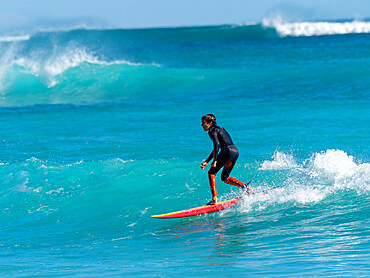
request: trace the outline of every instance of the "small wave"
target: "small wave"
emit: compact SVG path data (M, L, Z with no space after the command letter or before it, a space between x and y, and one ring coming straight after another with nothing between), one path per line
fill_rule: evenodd
M335 35L367 33L370 33L370 22L357 21L347 22L306 22L284 23L279 19L264 19L262 24L266 27L274 27L281 37L293 36L291 37L312 36Z

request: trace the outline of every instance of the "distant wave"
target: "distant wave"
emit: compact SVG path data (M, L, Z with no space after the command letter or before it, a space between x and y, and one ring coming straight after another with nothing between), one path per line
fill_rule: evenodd
M166 80L166 71L163 71L159 65L147 65L136 63L132 63L124 60L107 62L101 61L96 57L81 52L67 58L58 59L52 63L40 64L36 61L21 59L13 61L13 64L5 69L0 69L0 106L19 106L41 104L91 104L105 102L118 102L129 99L135 99L141 95L151 94L159 85L161 87L165 85L157 84L158 80Z
M149 103L156 103L164 99L177 102L184 98L193 98L202 99L203 95L199 96L200 92L222 90L224 82L232 83L235 78L234 71L229 71L186 69L167 68L154 65L131 65L127 63L104 63L100 64L84 62L78 66L72 67L60 74L51 76L42 76L26 71L18 66L14 66L4 73L2 84L3 89L0 93L0 107L10 107L49 104L60 104L93 105L99 103L108 103L133 102L142 104ZM248 78L246 73L243 78Z
M292 36L292 37L311 36L334 35L353 34L366 33L370 33L370 22L355 21L349 22L306 22L286 23L282 23L277 20L269 20L265 19L262 24L263 26L275 28L278 34L283 37Z
M142 67L141 71L147 72L144 68L157 68L161 65L153 63L146 64L131 62L123 59L111 60L105 60L97 56L85 49L75 48L71 47L63 50L59 50L43 57L40 53L28 55L20 55L16 52L15 47L10 47L3 54L0 60L0 106L17 106L52 103L52 104L63 103L93 103L102 101L106 101L105 94L105 86L110 87L112 92L116 92L118 87L123 86L128 83L127 76L133 78L132 74L137 71L133 69L137 67ZM117 96L111 98L117 100L119 94L117 92Z
M357 20L351 21L313 21L291 22L285 22L280 18L274 18L270 19L263 19L261 23L251 22L241 24L206 26L183 27L163 28L124 29L110 28L97 28L81 26L77 26L73 28L45 29L41 29L40 32L65 32L82 30L89 31L133 32L144 32L153 35L162 35L167 32L174 36L182 34L184 39L189 38L189 34L193 34L192 39L199 39L204 38L201 40L216 39L215 34L219 35L219 39L232 38L268 38L272 37L276 34L281 37L285 37L290 36L294 37L309 36L336 35L370 33L370 21L361 21ZM27 36L20 36L18 40L27 39ZM18 37L14 37L15 41ZM0 42L2 41L0 37Z
M84 37L88 34L98 35L110 39L112 35L117 38L125 38L132 42L140 43L145 42L170 42L189 42L221 40L219 41L240 40L258 38L262 39L265 38L312 36L370 33L370 21L355 21L333 22L329 21L285 22L280 18L266 18L260 23L251 22L243 24L208 26L165 28L124 29L110 28L95 28L83 26L78 26L71 28L59 28L41 29L35 32L29 34L15 35L6 35L0 36L0 43L19 42L35 39L45 36L56 36L70 34L79 34Z
M270 39L278 40L285 36L314 36L331 33L338 34L348 32L370 32L370 22L342 22L280 23L276 21L265 22L261 24L250 23L242 26L237 25L123 30L119 29L97 30L75 29L68 31L60 31L40 32L28 35L0 36L0 106L19 106L39 104L70 104L110 102L143 99L152 101L158 99L160 95L169 99L174 95L189 96L191 91L195 96L201 92L223 92L233 88L240 88L249 83L249 89L245 96L259 98L264 96L252 90L260 90L260 84L267 84L278 75L272 67L270 71L260 66L272 61L281 54L275 53L270 57L263 57L263 52L255 51L255 43L263 45ZM344 86L358 74L362 75L365 62L355 66L352 75L344 75ZM351 92L351 96L363 94L364 90L356 88L355 92ZM290 54L286 57L295 60ZM360 57L366 60L366 55ZM239 92L234 93L240 97ZM279 96L279 91L274 95Z

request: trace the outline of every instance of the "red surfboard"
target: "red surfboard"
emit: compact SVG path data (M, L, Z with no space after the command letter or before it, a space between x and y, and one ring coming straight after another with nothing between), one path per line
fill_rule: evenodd
M218 211L223 210L235 204L236 203L241 200L241 198L237 198L235 199L229 200L218 203L214 205L208 205L189 209L165 214L155 215L150 216L154 218L164 219L177 218L193 216L209 213Z

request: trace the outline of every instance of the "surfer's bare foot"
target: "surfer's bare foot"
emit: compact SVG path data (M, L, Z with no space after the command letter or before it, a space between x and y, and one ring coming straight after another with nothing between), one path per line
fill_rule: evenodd
M252 182L252 180L242 186L242 189L249 195L251 193L251 189L248 185Z
M248 186L245 185L241 188L249 195L251 192L251 188Z
M206 204L209 205L215 205L217 202L217 200L213 200L213 198L211 201Z

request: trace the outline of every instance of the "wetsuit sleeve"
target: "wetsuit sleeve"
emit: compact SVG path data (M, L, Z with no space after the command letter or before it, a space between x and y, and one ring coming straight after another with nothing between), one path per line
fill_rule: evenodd
M213 142L214 150L214 155L213 159L215 159L212 161L216 161L216 158L219 151L220 145L220 144L217 134L216 130L213 127L213 129L209 131L209 136Z

